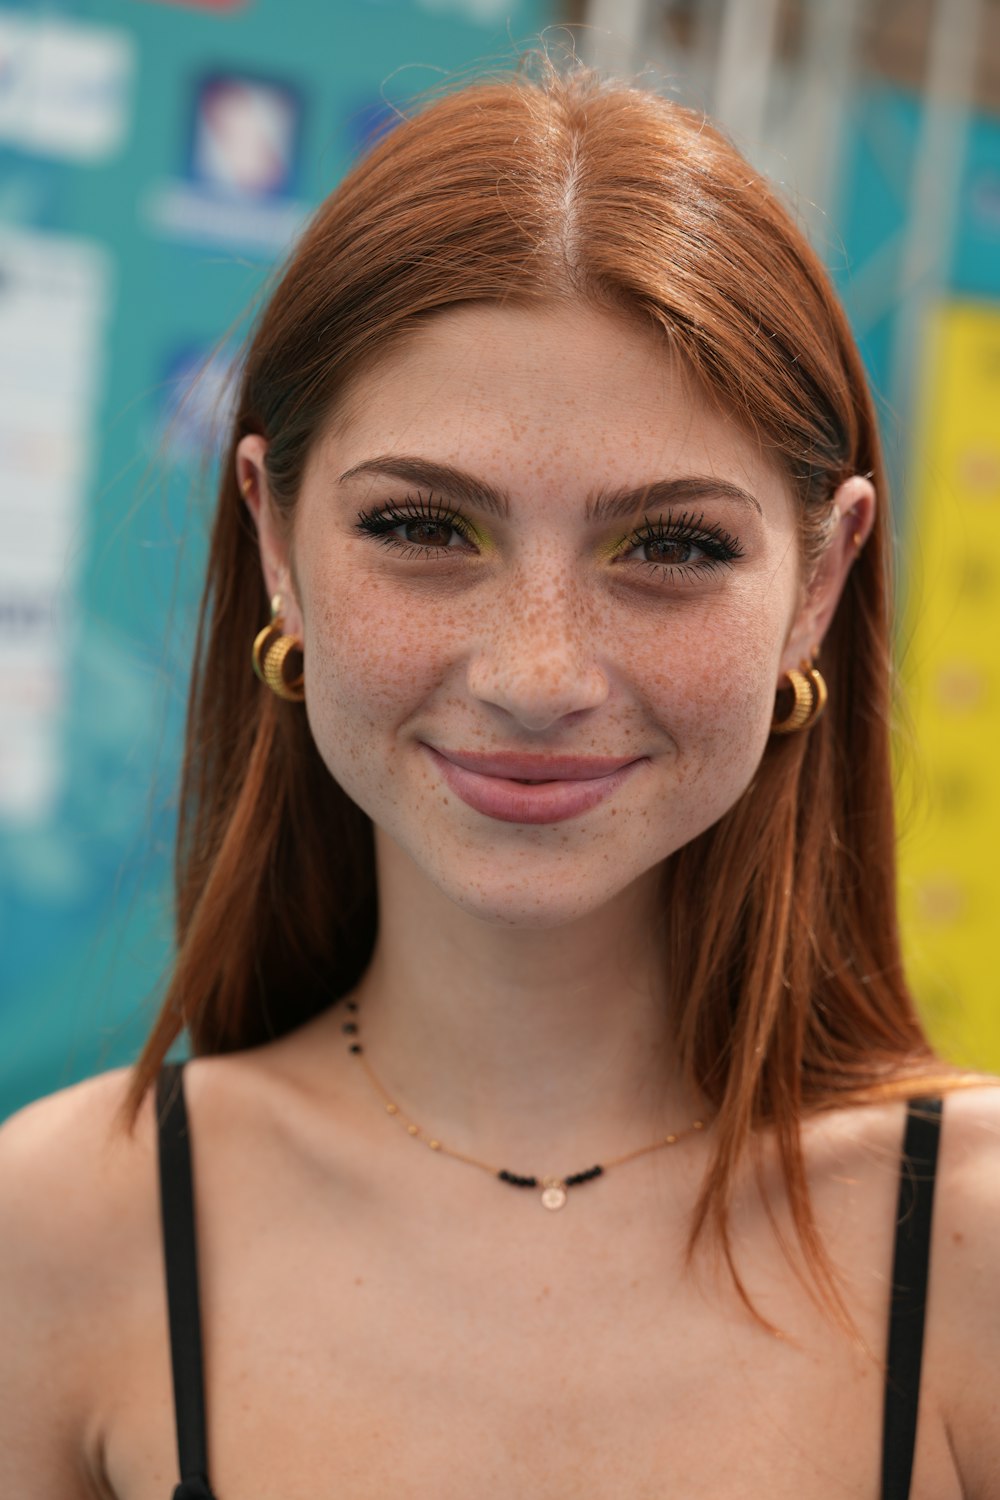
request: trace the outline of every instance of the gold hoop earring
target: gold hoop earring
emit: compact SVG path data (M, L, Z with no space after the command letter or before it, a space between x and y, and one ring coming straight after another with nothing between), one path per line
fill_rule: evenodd
M265 652L263 660L263 673L265 682L275 695L287 701L301 702L305 699L304 682L304 675L301 670L294 678L289 680L285 674L285 664L290 654L294 652L301 654L303 642L296 636L281 634Z
M301 702L305 699L304 676L301 671L292 679L287 678L285 668L287 659L293 651L302 652L303 642L298 636L284 634L281 611L282 603L280 595L275 595L271 601L271 621L255 637L251 653L252 668L256 676L280 698L294 702Z
M803 728L813 712L814 704L813 690L809 680L800 670L788 669L785 674L794 696L792 708L784 719L772 719L771 732L780 735L796 732Z
M281 609L282 603L280 595L275 594L270 602L271 620L255 637L252 647L251 658L253 671L261 682L265 682L262 657L282 633Z
M775 734L787 734L811 729L822 715L828 701L828 690L826 682L818 668L808 661L802 661L800 669L788 669L785 674L793 693L794 702L791 709L785 719L772 719L771 732Z
M824 712L828 699L828 690L826 682L818 668L814 665L803 662L802 671L809 681L813 695L813 705L809 715L801 727L804 731L811 729Z

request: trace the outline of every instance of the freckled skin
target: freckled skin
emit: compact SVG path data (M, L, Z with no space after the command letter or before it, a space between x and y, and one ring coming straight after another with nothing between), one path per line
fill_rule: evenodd
M668 359L654 335L582 308L535 311L474 307L444 313L357 383L335 427L317 443L307 468L295 523L291 564L298 604L287 619L305 638L307 712L325 764L380 829L380 860L404 851L451 901L499 923L553 925L594 910L718 819L744 793L763 752L799 592L793 501L783 478L732 420L710 406ZM496 822L449 796L420 742L448 750L515 749L649 758L613 799L566 823L529 826ZM743 555L730 567L669 579L609 553L629 527L586 522L583 509L589 493L693 474L729 479L756 496L763 514L729 498L697 500L694 510L738 538ZM358 512L403 501L411 487L393 478L362 476L337 484L340 474L367 459L397 452L451 464L506 490L512 505L508 521L470 513L478 543L427 561L400 556L354 528Z

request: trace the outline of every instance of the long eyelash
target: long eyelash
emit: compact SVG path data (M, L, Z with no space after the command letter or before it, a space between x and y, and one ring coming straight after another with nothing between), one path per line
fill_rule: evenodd
M648 522L630 535L623 544L622 550L627 551L643 542L691 542L699 546L707 556L696 563L676 564L649 563L645 566L659 568L669 573L684 571L706 571L721 566L730 566L745 554L739 540L718 523L705 521L704 513L696 515L690 512L683 512L678 515L669 514Z
M389 546L409 547L423 556L428 550L390 535L399 525L416 520L430 521L451 526L466 541L473 541L472 534L460 513L450 508L430 495L415 494L405 496L401 502L392 502L379 508L358 513L355 523L355 531L381 540ZM440 549L438 556L446 550Z

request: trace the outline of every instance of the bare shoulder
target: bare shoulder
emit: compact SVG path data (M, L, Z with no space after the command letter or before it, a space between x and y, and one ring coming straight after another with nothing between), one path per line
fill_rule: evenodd
M128 1268L130 1254L156 1230L156 1180L153 1168L152 1100L148 1098L131 1135L118 1121L128 1082L127 1069L98 1076L29 1105L4 1123L0 1130L0 1281L4 1297L14 1297L19 1317L30 1317L33 1323L58 1320L69 1335L78 1322L88 1291L97 1291Z
M935 1225L928 1314L927 1357L940 1399L968 1500L1000 1494L1000 1087L999 1083L951 1093L946 1098L935 1194Z
M0 1126L0 1215L14 1215L22 1239L30 1236L34 1251L46 1260L86 1253L93 1236L105 1232L108 1210L123 1210L122 1193L129 1197L137 1176L146 1170L152 1151L152 1109L148 1099L131 1134L118 1121L129 1078L128 1070L122 1069L100 1075L28 1105ZM3 1236L4 1250L9 1249L9 1241Z
M1000 1314L1000 1242L1000 1081L993 1084L953 1092L946 1097L935 1191L936 1252L940 1247L943 1262L934 1271L955 1295L966 1298L977 1291L993 1289L992 1302L1000 1319Z
M132 1135L117 1122L129 1075L122 1069L79 1084L26 1107L0 1127L0 1328L0 1491L71 1500L95 1492L88 1477L87 1428L115 1336L115 1310L139 1262L148 1267L158 1228L152 1132L152 1101L148 1100Z

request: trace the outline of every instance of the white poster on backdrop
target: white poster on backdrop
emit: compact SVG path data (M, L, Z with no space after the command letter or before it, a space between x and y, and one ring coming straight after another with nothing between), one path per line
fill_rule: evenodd
M0 8L0 139L35 154L80 163L101 162L119 150L127 134L135 44L126 30Z
M84 510L96 403L100 393L110 287L109 262L103 248L85 240L33 232L2 230L0 234L0 682L0 822L40 823L51 813L62 781L61 719L67 681L67 657L75 588L84 536Z

